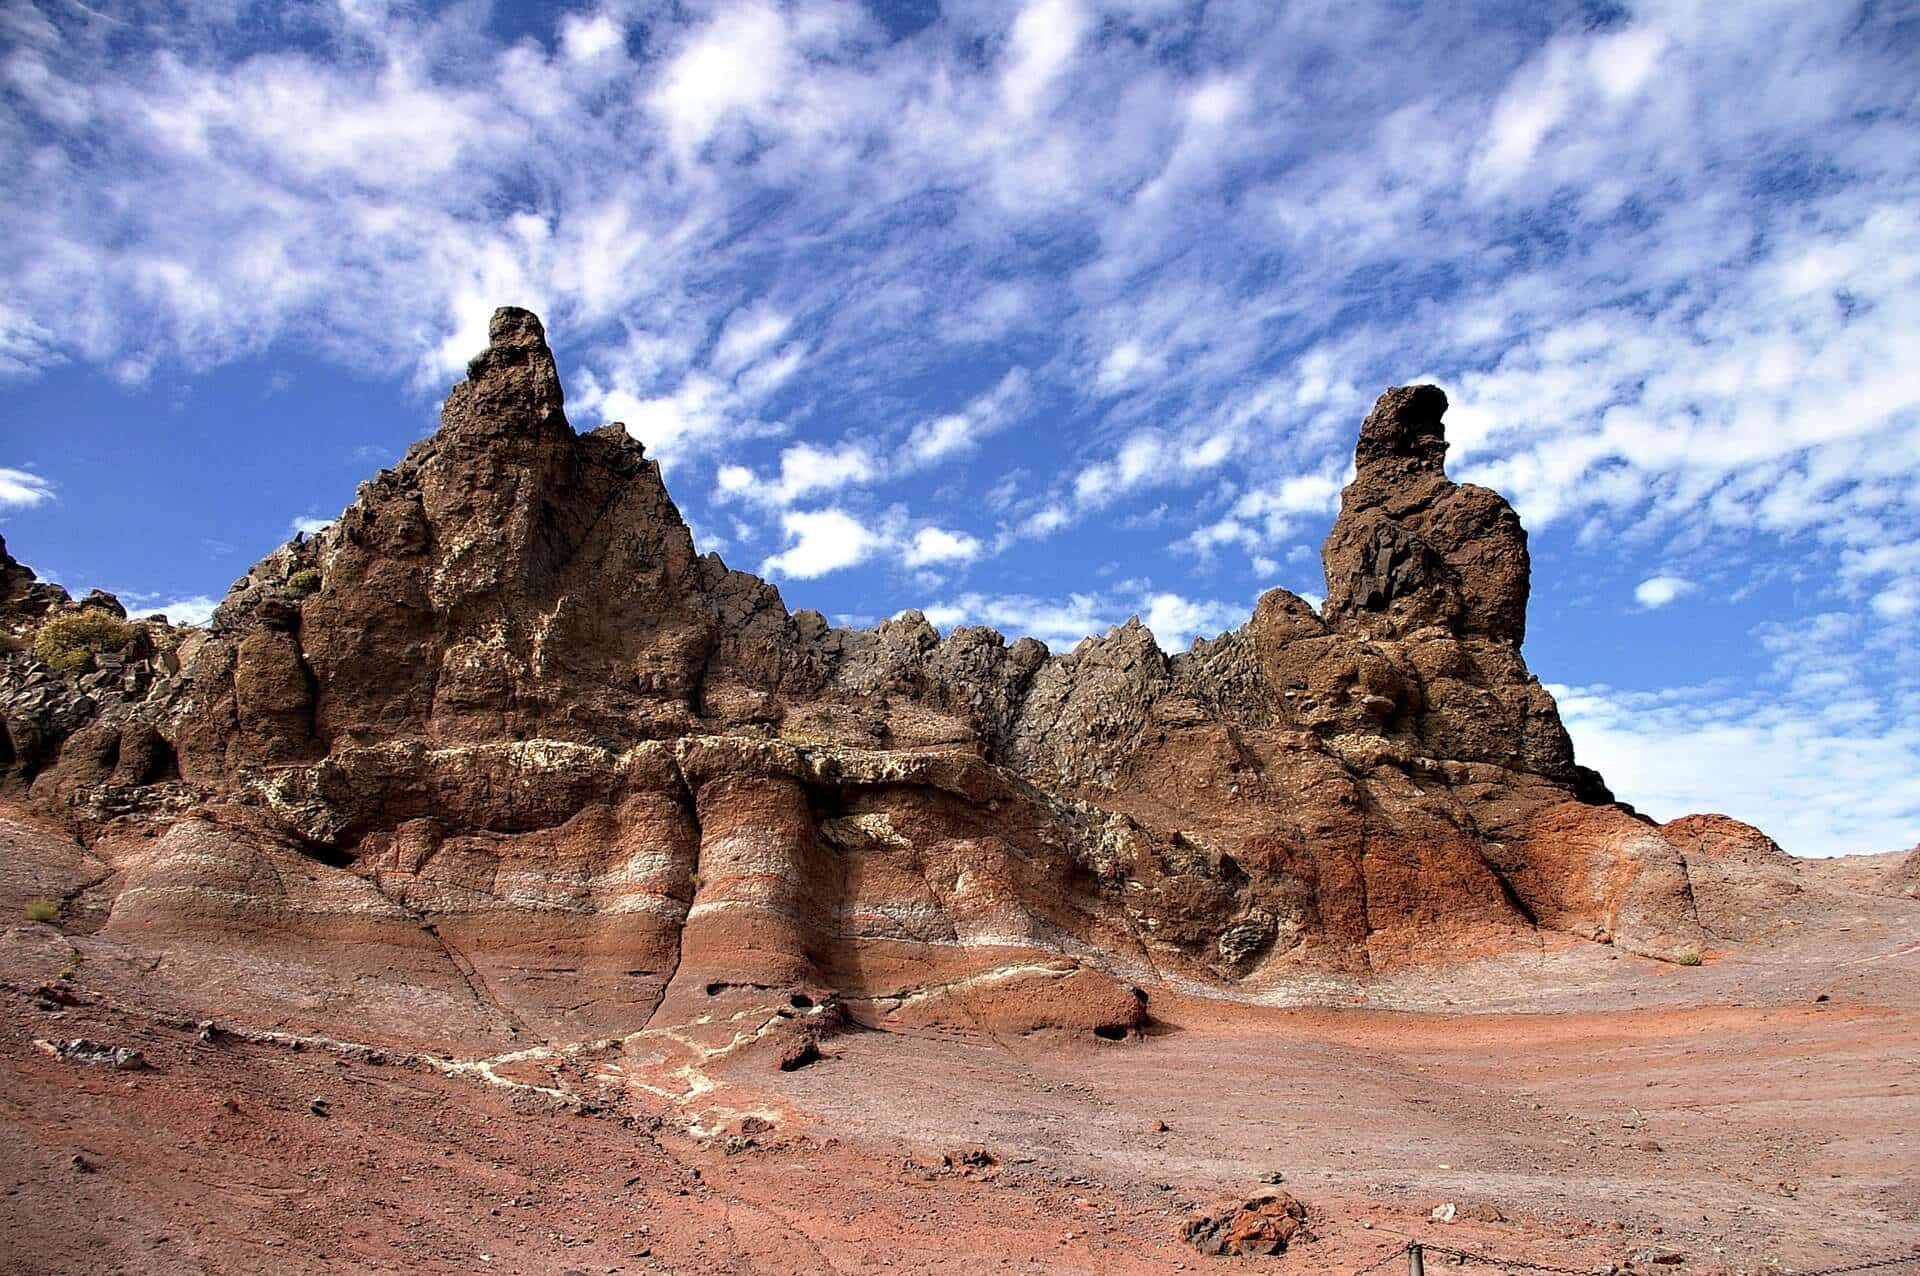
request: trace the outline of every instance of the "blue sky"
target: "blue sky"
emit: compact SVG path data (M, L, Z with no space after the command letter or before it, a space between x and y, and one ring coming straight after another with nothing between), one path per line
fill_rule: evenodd
M0 535L44 575L191 616L301 522L335 515L361 480L425 432L498 303L531 305L548 321L579 429L621 419L657 456L702 545L776 580L788 602L858 624L916 605L942 625L982 621L1062 647L1137 612L1170 649L1242 622L1264 587L1322 593L1318 557L1362 414L1385 385L1434 379L1452 395L1453 472L1509 495L1534 533L1536 580L1528 660L1559 695L1582 758L1656 817L1715 808L1755 821L1801 854L1897 849L1920 839L1920 16L1903 3L1285 4L1149 0L408 6L379 3L96 5L44 0L0 9L0 272Z

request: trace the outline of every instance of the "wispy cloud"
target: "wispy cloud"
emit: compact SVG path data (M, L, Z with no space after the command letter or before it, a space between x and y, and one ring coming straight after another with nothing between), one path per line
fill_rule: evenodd
M1799 606L1855 615L1865 634L1911 637L1920 608L1920 388L1908 349L1920 322L1920 165L1911 82L1917 37L1888 6L1767 0L1720 7L1647 0L1502 29L1466 7L1044 0L1003 8L955 4L903 39L862 7L817 0L706 2L668 8L610 3L566 11L532 34L500 36L483 6L302 8L297 22L266 6L125 4L110 22L79 6L19 4L7 10L0 140L12 195L0 209L0 376L82 362L128 382L296 342L309 354L439 390L481 343L494 304L537 307L567 361L571 411L582 426L619 419L665 464L692 518L771 552L767 570L796 579L873 569L907 580L1000 554L1035 597L1071 596L1046 568L1158 509L1152 569L1189 574L1184 595L1236 594L1317 534L1346 470L1354 424L1380 386L1429 376L1449 389L1455 472L1512 494L1531 530L1630 561L1620 588L1791 558L1813 584ZM1887 704L1908 693L1904 672L1869 671Z
M33 472L14 468L0 467L0 509L34 507L54 499L54 488L49 480Z

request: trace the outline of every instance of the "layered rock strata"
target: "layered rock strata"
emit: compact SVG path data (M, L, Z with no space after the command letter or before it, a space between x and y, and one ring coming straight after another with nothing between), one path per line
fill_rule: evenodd
M1674 958L1710 944L1689 871L1751 832L1654 825L1612 801L1599 777L1577 765L1553 701L1522 659L1530 571L1525 531L1503 498L1445 476L1444 395L1433 386L1389 389L1362 425L1353 479L1325 548L1325 609L1275 589L1241 628L1169 657L1136 620L1060 654L974 626L942 636L916 611L859 632L787 608L773 585L698 553L654 463L620 424L576 434L540 322L525 310L501 309L434 435L369 482L331 528L278 549L236 584L203 633L168 640L166 661L102 697L84 674L53 674L22 650L0 656L7 789L69 819L116 870L102 923L110 932L179 934L206 946L322 941L445 954L522 1029L546 1036L628 1033L651 1021L689 1022L733 1003L837 1004L864 1022L1130 1033L1148 1020L1142 982L1253 997L1304 974L1343 977L1495 953L1559 933ZM6 559L9 616L41 604L46 590Z

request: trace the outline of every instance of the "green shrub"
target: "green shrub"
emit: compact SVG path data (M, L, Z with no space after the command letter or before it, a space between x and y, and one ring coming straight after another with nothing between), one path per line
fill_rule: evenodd
M122 649L133 637L133 626L103 611L89 609L57 616L43 624L34 637L33 651L36 658L53 669L67 671L84 668L94 654Z
M1695 967L1701 966L1703 962L1703 955L1698 950L1688 949L1678 953L1672 958L1675 963L1682 966Z
M45 899L32 899L26 904L26 915L29 921L40 923L51 923L58 915L59 910L57 904Z
M302 597L318 592L322 583L321 572L313 568L303 568L290 574L286 582L286 587L291 592Z

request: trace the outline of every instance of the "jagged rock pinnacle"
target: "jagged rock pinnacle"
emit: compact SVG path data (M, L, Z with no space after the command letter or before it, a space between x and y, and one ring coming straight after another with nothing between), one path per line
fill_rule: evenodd
M1380 396L1363 424L1356 450L1356 465L1363 470L1388 460L1408 460L1410 469L1442 472L1447 448L1442 420L1449 401L1439 386L1427 385L1392 387Z
M1447 446L1441 419L1449 403L1438 386L1393 387L1381 395L1363 424L1356 448L1356 477L1343 494L1342 511L1322 550L1328 585L1326 615L1336 626L1381 637L1437 628L1459 636L1485 637L1517 645L1524 640L1531 567L1525 530L1507 501L1488 489L1450 481L1443 470Z
M489 348L468 362L468 380L453 388L443 410L443 423L450 431L495 433L532 428L570 429L563 414L564 393L541 320L530 311L516 307L499 307L489 321Z

